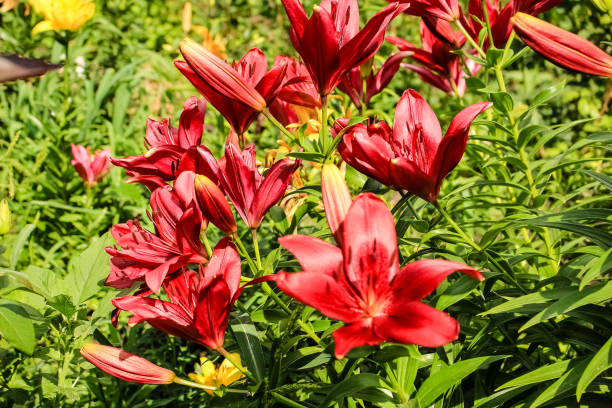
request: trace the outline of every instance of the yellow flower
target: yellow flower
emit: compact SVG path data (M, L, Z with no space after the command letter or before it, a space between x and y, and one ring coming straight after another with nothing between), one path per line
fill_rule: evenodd
M0 234L6 234L10 231L11 225L11 216L10 211L7 200L5 199L0 201Z
M43 16L44 20L40 22L31 30L35 34L45 31L52 30L69 30L73 31L78 29L93 16L95 9L95 4L90 0L29 0L29 2L37 13Z
M213 36L207 28L203 26L198 25L194 25L191 29L203 38L203 45L207 50L223 60L227 58L226 52L226 47L220 35Z
M244 374L232 364L229 360L225 359L218 368L216 367L213 362L204 357L200 357L200 365L196 365L195 368L196 373L192 373L188 374L189 378L200 384L217 388L221 386L228 386L233 383L244 377ZM239 353L231 353L230 355L243 369ZM205 391L211 395L213 395L213 390L207 390Z

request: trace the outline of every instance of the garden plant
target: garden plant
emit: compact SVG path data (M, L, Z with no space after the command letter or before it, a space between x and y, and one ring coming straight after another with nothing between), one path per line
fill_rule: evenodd
M612 5L611 1L538 0L174 0L3 0L0 15L0 407L439 407L612 407L612 173L610 165L612 141Z

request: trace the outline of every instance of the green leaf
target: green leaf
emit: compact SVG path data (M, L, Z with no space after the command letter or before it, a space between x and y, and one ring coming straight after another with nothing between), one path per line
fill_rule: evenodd
M533 293L509 300L502 304L492 308L480 314L482 315L517 312L524 307L529 305L546 303L552 300L556 300L568 295L576 292L576 289L572 287L560 288Z
M610 337L606 343L602 347L593 357L590 361L579 379L576 392L577 400L580 401L582 395L592 381L598 376L612 366L612 337Z
M73 304L79 305L93 296L99 291L110 270L110 258L104 248L111 245L114 241L108 232L97 239L84 251L75 258L68 274L65 278L65 291L70 293L63 293L72 297Z
M369 388L381 388L380 379L379 375L368 373L362 373L350 377L347 379L335 385L328 393L326 398L320 405L321 408L327 407L332 401L339 401L348 396L350 396Z
M259 336L256 328L250 318L248 314L242 314L231 320L230 326L235 337L241 352L242 362L246 367L255 377L260 382L265 376L265 362Z
M582 170L582 172L590 176L598 181L603 185L609 189L612 190L612 178L604 174L598 173L594 171L588 170Z
M9 264L9 269L15 269L17 265L20 255L23 250L26 243L29 237L36 227L32 224L27 224L20 232L15 241L10 255Z
M496 391L508 388L520 386L531 385L558 378L565 373L567 369L572 362L570 359L565 361L562 361L552 364L542 366L532 371L507 382L497 388Z
M579 307L590 304L597 304L612 299L612 281L605 284L586 288L581 291L574 290L573 294L563 297L534 316L518 330L521 332L535 325L562 314L564 314Z
M462 276L451 284L439 297L435 305L436 309L443 310L459 301L469 295L469 293L479 285L479 281L468 276Z
M488 356L459 361L449 366L441 367L438 372L426 379L419 388L416 394L416 398L419 402L420 406L425 407L431 404L441 395L455 385L459 383L466 377L484 365L506 358L509 356Z
M583 290L583 288L596 278L606 273L612 269L612 247L606 253L599 257L595 263L583 276L580 283L579 290Z
M25 309L18 304L0 299L0 333L5 340L16 348L29 355L33 353L36 341L33 323Z
M536 399L530 406L530 408L535 408L540 406L554 398L566 396L572 394L576 386L578 381L587 365L588 359L575 365L539 395Z

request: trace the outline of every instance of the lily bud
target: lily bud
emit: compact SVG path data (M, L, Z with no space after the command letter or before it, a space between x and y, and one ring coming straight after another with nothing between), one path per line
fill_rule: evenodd
M195 180L195 187L197 202L205 217L226 234L231 235L237 231L237 226L231 209L223 193L213 181L204 175L196 175Z
M7 200L4 199L0 201L0 235L6 234L10 231L11 225L11 216L10 211Z
M608 77L612 77L612 57L587 40L577 35L525 13L517 13L511 20L515 32L527 45L550 61L562 67L588 74Z
M97 344L85 344L80 351L84 358L103 371L118 378L132 382L146 384L169 384L175 381L176 375L172 371L156 365L145 359L121 349Z
M329 163L323 165L321 176L321 187L325 212L330 229L336 239L340 244L341 236L341 227L345 217L352 203L352 199L349 190L339 169L333 164Z
M243 80L238 72L224 61L192 40L186 39L180 43L180 50L188 65L202 81L219 93L244 104L258 111L263 111L266 107L266 101L258 91L252 86L248 84Z

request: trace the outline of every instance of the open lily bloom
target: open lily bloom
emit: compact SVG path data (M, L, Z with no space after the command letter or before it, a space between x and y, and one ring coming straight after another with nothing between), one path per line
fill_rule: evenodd
M410 263L400 269L398 258L397 241L393 217L384 202L371 193L358 195L347 213L342 226L342 248L334 246L314 237L301 235L288 235L278 241L297 258L304 270L297 273L279 272L275 281L282 291L300 301L317 309L326 316L343 321L345 325L332 333L336 343L335 355L340 359L353 348L364 345L375 345L385 341L434 347L449 343L458 337L459 325L455 320L446 314L420 301L429 294L451 273L460 271L480 280L484 279L478 271L460 263L442 260L422 260Z
M294 172L299 168L301 161L289 158L282 159L273 164L267 171L265 176L261 175L257 167L255 153L255 148L252 144L242 151L233 144L227 144L224 157L218 161L221 172L221 182L223 189L234 205L237 211L249 228L256 229L261 223L267 211L283 197Z
M464 153L471 122L492 104L488 102L478 103L465 108L454 117L444 137L437 118L425 100L415 90L406 90L396 108L393 130L385 122L379 122L369 125L357 124L346 132L338 148L341 155L345 161L359 171L394 189L404 189L430 202L436 202L443 179L460 161Z
M286 65L275 65L269 70L265 55L261 50L254 48L247 52L242 59L231 66L225 62L195 43L186 40L181 46L181 50L187 62L175 61L175 65L181 72L198 90L227 120L235 132L241 135L245 133L251 124L262 111L273 102L285 82Z
M373 56L379 49L384 39L385 30L393 18L406 9L407 5L400 5L396 2L389 5L370 19L363 29L359 30L359 9L357 0L322 1L320 5L316 5L309 19L299 0L282 0L284 6L291 23L291 40L294 47L302 58L309 72L318 93L323 96L330 94L344 75L353 68L359 66Z
M217 349L223 345L226 326L232 308L240 292L239 286L241 277L240 258L234 246L229 238L224 238L217 245L207 266L201 269L199 274L189 269L165 282L163 287L170 300L170 302L152 298L136 296L126 296L113 299L113 304L119 309L134 313L129 322L131 326L146 321L158 330L193 341L212 349Z
M207 262L207 255L199 237L201 226L203 221L199 210L185 203L182 198L190 193L180 194L166 186L155 190L151 196L151 217L156 229L156 234L143 228L135 220L113 226L111 232L121 249L107 246L106 250L111 256L111 269L105 284L119 289L131 287L133 284L144 281L151 291L158 292L163 283L168 276L190 264L198 264Z
M205 111L205 101L190 96L186 101L179 122L178 129L171 126L167 118L160 121L149 119L147 123L145 145L149 149L145 154L123 158L123 159L114 158L110 159L114 165L125 168L131 177L127 182L138 182L144 184L152 190L160 186L164 186L166 182L176 179L183 171L197 171L215 178L217 171L216 161L211 153L201 142L203 131Z
M90 153L90 149L80 145L71 144L73 159L71 162L78 174L89 187L93 186L103 178L109 171L110 149L100 150L93 154Z

